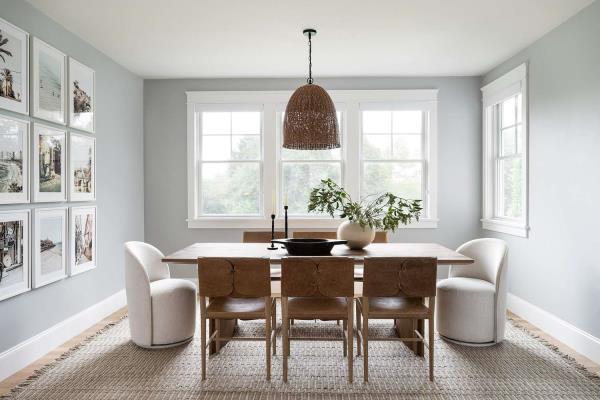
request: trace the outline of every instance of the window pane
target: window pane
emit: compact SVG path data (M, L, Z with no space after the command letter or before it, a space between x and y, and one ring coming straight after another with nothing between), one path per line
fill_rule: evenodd
M364 159L380 160L381 159L389 159L392 157L391 150L391 139L390 135L364 135L363 138L362 151Z
M287 193L288 205L288 213L291 215L308 215L307 208L311 189L319 184L322 179L330 178L341 184L341 166L339 162L323 163L308 163L286 162L283 165L283 194L282 199ZM313 216L318 214L309 214Z
M516 140L515 127L505 129L501 131L501 156L511 155L516 153Z
M255 111L257 112L233 112L231 116L232 134L252 134L257 135L261 133L261 112Z
M392 124L393 128L393 133L422 133L422 111L393 111L393 120Z
M517 113L517 123L523 122L522 121L522 94L518 94L516 99Z
M202 139L202 159L207 161L230 160L230 140L231 140L229 136L203 136Z
M202 134L231 134L231 113L227 112L202 112Z
M394 135L392 141L393 139L393 159L422 159L421 140L422 139L421 135Z
M231 158L235 160L257 160L261 159L260 154L261 154L260 145L260 136L256 135L232 135L232 141Z
M204 163L202 167L201 186L201 215L207 215L260 215L260 163Z
M411 199L422 199L422 164L419 162L384 162L365 162L363 166L362 191L362 196L391 192L399 196Z
M514 96L502 102L502 112L501 110L502 118L502 127L506 127L515 124L516 108L515 98Z
M321 150L298 150L288 149L282 148L281 156L283 160L341 160L341 149Z
M522 162L521 158L509 158L511 159L500 160L500 172L502 192L499 194L503 196L501 203L502 203L502 208L501 210L502 216L514 218L520 218L522 215Z
M392 111L362 111L363 133L391 133L392 129Z

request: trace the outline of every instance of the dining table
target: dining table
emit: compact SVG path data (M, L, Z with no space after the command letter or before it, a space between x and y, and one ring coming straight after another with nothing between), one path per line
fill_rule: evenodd
M281 259L289 256L284 246L274 250L268 249L270 243L194 243L163 257L162 262L172 264L182 264L197 267L198 257L212 257L231 258L235 257L268 258L271 265L272 297L277 298L281 297ZM474 260L453 250L436 243L372 243L363 249L355 250L343 245L335 246L331 252L331 256L340 256L353 258L355 265L355 290L354 297L358 299L362 294L363 263L366 257L436 257L438 265L466 265L474 263ZM397 335L402 338L413 337L413 326L411 320L395 320L394 324ZM233 320L220 320L221 336L229 337L233 335L237 321ZM424 356L424 345L420 341L416 347L416 355ZM417 324L417 330L421 335L425 334L424 320L420 320ZM216 324L211 320L209 324L210 335L214 332ZM213 342L210 349L210 353L217 352ZM411 342L404 342L411 349Z

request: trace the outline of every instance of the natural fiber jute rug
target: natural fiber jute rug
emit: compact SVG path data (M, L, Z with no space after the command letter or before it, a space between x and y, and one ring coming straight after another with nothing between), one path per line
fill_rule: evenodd
M231 342L208 361L208 376L205 382L200 381L200 351L198 334L193 342L177 348L161 350L143 350L130 342L127 318L102 331L31 377L6 397L17 399L221 399L389 399L600 399L600 379L554 349L508 322L505 342L486 348L463 347L436 339L435 383L428 382L426 359L415 356L401 343L375 341L370 343L370 382L363 384L362 357L355 356L355 383L349 384L346 378L346 361L342 353L342 342L292 341L289 384L283 384L281 377L281 342L278 340L278 355L273 358L272 382L264 380L264 344L260 342ZM296 331L312 335L339 335L339 327L333 322L296 321ZM240 322L237 334L246 335L263 330L260 322ZM392 334L390 321L373 323L372 335Z

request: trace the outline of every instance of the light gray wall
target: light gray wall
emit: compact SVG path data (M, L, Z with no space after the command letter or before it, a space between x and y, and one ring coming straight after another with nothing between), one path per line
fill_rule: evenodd
M185 90L291 90L304 83L303 78L293 79L223 79L201 80L145 80L144 85L144 154L147 161L145 168L145 236L147 241L157 246L167 253L195 242L235 242L241 240L242 229L188 229L186 221L187 215L187 188L186 117ZM439 229L404 229L392 236L392 241L422 242L437 242L454 248L461 243L479 235L480 199L480 122L480 78L451 78L389 78L317 79L317 83L329 89L439 89L438 121L439 183ZM177 276L195 276L195 269L191 266L174 267Z
M510 249L509 291L517 296L557 316L595 336L600 338L600 262L598 256L600 237L598 233L600 194L600 2L596 2L517 55L493 70L484 77L485 84L523 62L529 62L529 141L530 237L526 239L484 231L484 235L500 237L508 241Z
M32 7L26 1L0 0L0 16L12 23L96 70L97 205L98 209L98 268L93 270L0 302L0 353L24 340L29 338L119 291L124 287L123 264L123 241L143 238L143 162L142 145L143 81L124 69ZM0 206L0 211L16 209L30 209L42 206L61 205L48 203L11 206Z

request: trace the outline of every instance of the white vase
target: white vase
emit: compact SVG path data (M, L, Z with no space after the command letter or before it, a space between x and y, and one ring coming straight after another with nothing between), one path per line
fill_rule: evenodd
M356 250L362 249L373 242L376 233L374 229L368 226L362 227L357 223L350 221L345 221L338 227L337 234L337 238L341 240L348 240L347 246Z

